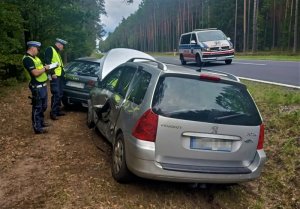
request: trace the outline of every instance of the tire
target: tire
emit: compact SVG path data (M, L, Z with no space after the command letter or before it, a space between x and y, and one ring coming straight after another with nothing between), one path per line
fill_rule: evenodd
M180 60L182 65L186 65L186 60L185 62L184 58L182 54L180 56Z
M87 124L88 128L92 128L95 127L94 118L94 114L93 112L91 100L88 100L88 104L87 119Z
M125 151L125 147L123 134L118 134L115 142L113 146L112 159L112 165L111 169L112 171L112 175L115 180L120 183L128 183L130 180L132 176L131 172L128 170L126 162Z
M232 63L232 59L227 59L229 60L225 60L225 63L228 65Z
M196 65L199 67L201 67L203 63L202 62L200 57L198 53L196 56Z
M63 106L64 104L64 108L66 109L70 109L75 106L73 105L75 104L72 104L68 103L68 101L67 97L62 97L62 101L61 99Z

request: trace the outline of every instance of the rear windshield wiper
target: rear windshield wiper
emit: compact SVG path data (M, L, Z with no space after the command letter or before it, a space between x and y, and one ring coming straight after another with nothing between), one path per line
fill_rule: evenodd
M235 113L237 114L233 114L224 116L216 117L215 120L217 121L230 119L242 116L251 116L249 114L243 113Z

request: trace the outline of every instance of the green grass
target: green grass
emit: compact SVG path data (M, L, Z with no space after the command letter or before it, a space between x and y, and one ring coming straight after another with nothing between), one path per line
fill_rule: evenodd
M299 61L300 63L300 55L260 55L256 54L252 55L248 55L236 54L235 58L238 59L256 60L265 60L282 61Z
M248 89L254 98L264 120L265 128L265 138L264 149L267 156L267 160L261 176L258 180L251 182L240 185L242 186L232 187L227 195L237 195L245 201L248 208L300 208L299 192L300 180L299 176L300 154L300 91L298 90L246 81L241 81L247 85ZM228 202L228 199L224 199L220 195L218 201L223 201ZM245 188L241 192L241 187ZM231 200L228 204L232 203Z
M91 57L100 59L101 58L104 56L102 53L99 53L94 50L90 56Z
M14 91L14 90L18 89L23 85L25 85L25 82L20 82L15 79L17 78L12 78L5 80L1 80L0 83L0 99L10 94L10 92Z

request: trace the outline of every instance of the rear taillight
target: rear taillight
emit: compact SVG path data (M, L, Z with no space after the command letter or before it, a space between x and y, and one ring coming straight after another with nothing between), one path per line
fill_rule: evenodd
M261 124L260 127L259 140L258 141L257 150L259 150L263 149L264 137L264 124Z
M215 81L220 81L220 77L213 75L205 74L201 74L200 77L200 79L208 80Z
M136 138L142 140L154 142L156 140L156 136L158 123L158 115L154 113L151 109L150 109L146 111L137 122L134 128L133 127L132 135Z
M87 83L86 87L89 88L93 88L95 85L96 81L91 80L90 79Z

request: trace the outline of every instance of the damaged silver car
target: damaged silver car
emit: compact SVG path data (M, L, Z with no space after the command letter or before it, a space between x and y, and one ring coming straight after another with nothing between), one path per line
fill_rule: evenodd
M264 135L264 125L260 114L254 102L245 85L241 83L237 77L226 73L203 69L199 72L185 69L180 66L167 66L146 54L140 55L131 58L111 71L91 92L88 102L88 113L87 122L90 128L95 126L107 139L113 145L112 162L112 175L117 182L129 182L133 174L144 178L178 182L207 183L234 183L252 180L259 177L266 159L263 147Z

